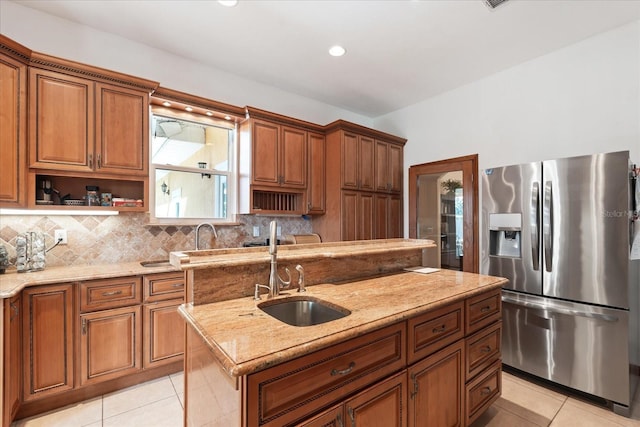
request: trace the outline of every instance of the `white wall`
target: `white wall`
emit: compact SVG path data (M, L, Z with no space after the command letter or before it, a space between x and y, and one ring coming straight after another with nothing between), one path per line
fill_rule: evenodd
M620 150L629 150L634 161L640 164L640 20L583 41L406 108L375 119L374 127L409 138L405 150L405 184L409 166L469 154L479 154L479 169L490 167L577 155Z
M368 126L373 125L370 118L266 85L242 78L166 52L107 33L10 2L0 0L0 29L2 34L34 51L116 71L159 82L162 86L242 107L248 105L309 121L322 125L327 124L337 119L342 119Z

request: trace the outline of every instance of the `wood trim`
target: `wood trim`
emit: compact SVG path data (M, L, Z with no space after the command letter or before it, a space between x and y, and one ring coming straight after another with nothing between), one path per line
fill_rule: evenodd
M291 117L249 106L245 106L246 118L267 120L274 123L287 125L305 129L311 131L324 133L324 127L314 123Z
M176 103L180 103L182 108L189 106L203 109L202 114L206 114L206 111L210 111L213 113L220 112L234 117L236 123L244 120L246 116L246 108L221 102L163 87L159 87L152 93L151 102L154 105L161 105L165 101Z
M463 220L464 224L464 238L465 244L464 251L463 270L469 272L479 272L479 205L478 184L479 180L478 173L478 155L475 154L410 166L409 171L409 189L408 194L409 214L409 238L416 238L417 214L417 199L418 195L417 180L418 175L442 173L461 170L463 174L463 202L465 206L472 206L472 209L465 209Z
M1 34L0 35L0 53L8 56L26 65L29 63L32 53L32 51L26 47Z
M340 130L356 133L360 135L365 135L376 139L380 139L392 143L404 146L408 139L400 137L381 131L373 129L360 125L343 120L340 119L328 124L323 127L323 130L328 134Z
M32 52L29 63L30 66L51 71L59 72L74 76L123 86L143 90L151 94L160 84L157 82L93 66L57 57L36 52Z

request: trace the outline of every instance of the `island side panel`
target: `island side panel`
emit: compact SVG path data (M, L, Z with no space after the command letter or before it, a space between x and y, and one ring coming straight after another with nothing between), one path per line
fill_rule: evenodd
M191 327L187 327L186 342L187 351L185 357L185 400L184 425L188 427L242 427L242 417L241 413L242 401L242 389L240 385L241 379L235 379L225 373L201 338Z
M353 281L376 275L396 272L408 267L421 265L422 255L422 249L414 249L400 252L391 252L383 254L375 254L355 255L351 257L306 259L298 261L289 259L278 262L278 270L282 278L286 278L285 267L291 272L292 280L291 290L296 291L298 276L295 268L298 263L304 267L306 286L324 283L337 283L347 281ZM265 286L268 282L270 267L269 261L256 264L205 268L192 270L190 276L193 285L189 286L193 297L192 304L197 305L245 297L253 295L256 282Z

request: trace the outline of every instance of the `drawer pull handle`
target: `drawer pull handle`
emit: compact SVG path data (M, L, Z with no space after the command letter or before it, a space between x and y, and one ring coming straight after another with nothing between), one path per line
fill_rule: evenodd
M446 327L447 326L443 325L442 326L435 328L433 328L432 333L441 333L445 331Z
M481 352L484 353L490 353L491 351L491 347L489 346L485 346L481 348Z
M483 389L482 387L480 394L484 396L489 395L491 392L491 388L489 387L484 387Z
M118 295L122 294L122 290L118 290L116 291L104 292L103 291L102 296L111 296Z
M490 306L485 306L481 308L480 312L484 313L490 311Z
M331 374L331 376L341 375L345 375L350 373L353 369L355 366L355 362L352 361L346 369L342 370L332 369Z
M172 287L175 288L183 287L183 284L181 283L175 283L177 284L173 284Z

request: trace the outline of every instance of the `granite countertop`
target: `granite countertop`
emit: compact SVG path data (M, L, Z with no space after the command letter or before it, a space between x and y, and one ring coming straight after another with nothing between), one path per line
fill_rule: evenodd
M350 310L351 314L343 318L315 326L296 327L284 323L268 315L258 308L258 304L267 301L266 296L262 295L262 301L254 301L252 297L248 297L202 305L184 304L179 311L194 330L202 337L214 356L231 377L237 377L259 371L271 366L394 323L447 304L456 300L501 287L507 280L503 278L445 270L427 274L403 271L393 274L340 284L321 284L308 287L304 296L316 298ZM293 290L282 292L280 298L302 295Z
M432 240L422 239L408 239L397 238L393 239L386 239L334 242L277 246L277 261L316 259L321 257L328 258L340 258L351 257L355 254L362 255L407 251L436 247ZM171 252L170 257L171 264L182 269L203 269L213 267L236 266L254 264L258 262L268 262L270 258L269 247L218 249L179 252Z
M18 273L15 268L8 269L5 274L0 274L0 298L8 298L13 296L20 292L24 287L59 283L138 275L177 271L181 271L169 264L153 267L143 267L140 262L128 262L126 263L119 263L95 265L82 265L47 267L41 271Z

